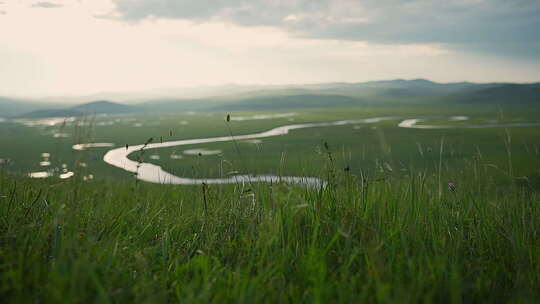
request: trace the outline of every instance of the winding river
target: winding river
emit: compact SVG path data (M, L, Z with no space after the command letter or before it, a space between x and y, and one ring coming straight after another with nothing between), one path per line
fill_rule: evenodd
M336 126L352 124L368 124L388 120L396 120L400 117L376 117L372 118L353 120L345 120L329 122L294 124L282 126L258 133L234 136L228 136L192 139L138 145L113 149L107 152L103 158L106 163L132 173L136 174L137 179L147 182L169 184L196 185L204 183L209 184L221 184L255 182L275 182L282 181L290 183L296 183L314 186L322 184L318 178L310 177L265 175L235 175L223 178L193 178L179 177L166 171L160 166L149 163L141 163L129 159L128 155L142 149L147 150L169 147L219 142L225 142L235 140L250 140L270 137L288 134L292 130L319 127ZM423 119L407 119L400 122L397 126L404 128L427 129L483 128L496 127L539 126L540 122L500 123L494 123L467 125L421 125L417 123L427 121ZM468 120L467 116L452 116L447 121L459 121Z
M386 120L396 119L396 117L378 117L355 120L344 120L332 122L327 122L296 124L288 125L274 128L270 130L258 133L234 136L228 136L172 141L160 143L153 143L146 145L139 145L114 149L107 152L104 156L104 161L109 164L129 172L135 173L138 179L146 182L170 184L195 185L204 183L209 184L222 184L252 182L274 182L283 181L289 183L296 183L314 186L320 185L321 181L317 178L311 177L264 175L235 175L224 178L202 178L204 179L179 177L164 170L160 166L149 163L140 163L129 159L128 155L142 149L147 150L168 147L219 142L223 142L235 140L251 140L288 134L292 130L317 127L335 126L351 124L363 124L374 123Z
M517 127L536 126L540 126L540 122L526 122L504 123L494 123L458 125L435 125L417 124L428 120L424 119L407 119L402 121L398 125L398 127L406 128L423 129L462 129L460 128L469 129L482 128L505 127ZM457 121L468 120L468 117L464 116L453 116L447 121Z

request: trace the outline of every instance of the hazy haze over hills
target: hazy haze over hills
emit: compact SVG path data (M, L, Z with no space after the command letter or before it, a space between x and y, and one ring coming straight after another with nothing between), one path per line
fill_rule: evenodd
M218 86L205 88L181 89L155 92L146 95L130 94L105 94L108 101L77 102L79 99L70 100L70 103L78 103L78 106L64 106L27 102L22 100L6 99L0 100L0 112L2 117L18 116L33 117L76 116L87 114L118 114L142 111L160 112L177 111L192 111L276 110L281 109L325 107L343 107L367 105L381 105L423 102L427 104L434 102L484 104L519 104L540 102L540 84L476 83L463 82L455 83L438 83L423 79L399 80L374 81L359 83L328 83L281 86L239 85ZM81 101L95 96L80 97ZM65 103L65 99L59 98L55 100Z

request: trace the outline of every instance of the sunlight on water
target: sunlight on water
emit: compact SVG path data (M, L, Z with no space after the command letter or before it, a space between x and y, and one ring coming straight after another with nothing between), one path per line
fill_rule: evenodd
M54 133L53 136L53 138L65 138L69 137L69 134L67 133Z
M210 150L202 148L200 149L192 149L184 150L183 153L187 155L205 155L203 156L210 155L216 155L222 153L222 151L220 150Z
M250 116L232 116L229 120L236 121L242 121L257 120L274 119L281 118L285 118L297 115L296 113L281 113L279 114L261 114Z
M32 172L27 175L31 178L46 178L52 176L52 174L46 171L39 171L37 172Z
M243 141L244 143L253 144L261 144L263 141L259 139L254 139L250 140L247 140Z
M231 140L246 141L258 140L262 138L284 135L293 130L309 128L335 126L371 124L387 120L397 120L401 117L376 117L364 119L335 121L286 125L274 128L264 132L251 134L208 138L190 139L143 145L137 145L126 148L119 148L108 151L103 158L105 162L111 165L136 174L137 179L149 182L191 185L204 183L211 184L222 184L242 182L274 182L281 181L311 185L321 185L322 183L318 178L310 177L282 177L271 175L235 175L228 178L204 178L196 179L179 177L163 170L160 166L148 163L139 163L129 159L128 155L143 148L146 150L169 147L231 141ZM540 125L540 123L522 123L449 126L445 125L417 125L425 119L406 119L399 122L398 127L406 128L427 129L468 128L476 128L502 126L525 126ZM195 155L203 155L220 154L221 150L194 149L184 150L184 154ZM447 119L447 121L459 121L468 120L467 116L454 116ZM174 159L180 158L174 152L170 157ZM285 113L289 115L293 113Z
M170 157L172 159L182 159L183 157L182 155L178 154L171 154Z
M66 179L70 178L74 176L74 172L69 171L65 173L59 175L60 179Z
M466 125L462 124L458 125L431 125L417 124L428 120L424 119L406 119L399 123L398 126L403 128L424 129L458 129L462 128L465 129L488 128L501 127L516 127L535 126L539 126L540 122L525 122L503 123L497 123L493 121L483 124L470 124ZM466 116L453 116L448 119L449 122L456 121L464 121L470 118Z
M204 183L211 184L219 184L255 182L276 182L280 181L303 184L310 186L316 186L324 184L318 178L310 177L281 176L269 175L236 175L226 178L206 178L196 179L179 177L163 170L160 166L148 163L140 163L129 159L128 155L143 148L147 150L160 148L217 142L224 142L234 140L245 141L288 134L292 130L316 127L322 127L343 125L350 124L369 124L387 120L394 120L398 117L377 117L367 119L349 120L288 125L274 128L264 132L252 134L209 138L191 139L150 144L146 145L137 145L126 148L119 148L108 151L103 158L106 163L132 173L136 173L136 177L140 180L156 183L178 184L191 185ZM196 154L209 151L205 149L191 149L183 152L189 151L190 154ZM222 152L217 150L210 150L217 154Z
M109 147L113 147L116 145L113 143L87 143L83 144L76 144L71 147L75 150L81 151L84 150L88 148L94 148Z
M75 119L75 117L52 117L54 118L38 119L21 119L13 120L16 122L30 127L41 126L53 126L67 122L73 122Z

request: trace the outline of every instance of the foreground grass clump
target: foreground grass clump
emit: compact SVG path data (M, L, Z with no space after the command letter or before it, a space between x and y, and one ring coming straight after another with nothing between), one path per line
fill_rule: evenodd
M3 174L0 179L0 297L7 302L100 302L199 302L204 303L281 302L408 303L431 302L466 303L534 302L540 295L540 200L536 191L516 186L501 187L481 180L456 181L457 192L441 188L437 179L424 174L415 174L399 179L361 179L346 173L331 172L328 186L322 190L282 184L268 184L195 187L154 185L143 183L89 183L28 180Z

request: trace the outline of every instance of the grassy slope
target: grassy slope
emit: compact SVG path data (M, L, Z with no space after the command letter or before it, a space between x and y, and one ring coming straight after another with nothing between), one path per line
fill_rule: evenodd
M138 107L106 101L92 101L94 102L85 103L80 105L69 107L65 107L58 109L47 109L37 110L19 115L23 118L36 118L59 117L74 117L87 115L104 114L112 115L117 114L130 113L140 111Z
M229 102L215 107L216 110L234 111L245 110L266 110L279 109L283 110L292 109L326 108L345 107L353 107L361 105L365 103L361 99L338 95L297 94L295 95L259 97L247 98L239 101Z
M475 104L508 105L532 105L540 103L540 83L535 83L533 84L524 84L520 85L514 84L502 84L498 86L485 88L473 92L459 93L449 96L447 99L463 103Z
M77 179L61 183L14 178L3 173L0 178L0 267L1 297L9 302L195 302L205 303L274 302L371 302L388 303L449 302L532 302L540 296L537 288L540 283L540 199L537 193L516 187L496 187L481 175L476 177L469 171L452 177L459 186L456 194L419 171L404 179L364 180L336 169L329 159L321 162L320 174L330 182L325 189L309 189L282 184L243 185L199 187L164 187L142 183L81 183Z
M332 162L324 150L312 157L306 152L311 172L328 180L329 186L323 190L280 184L213 186L203 191L202 187L160 186L125 179L115 182L103 179L82 183L80 173L71 180L29 180L0 171L0 297L10 302L235 302L411 302L534 302L540 295L537 288L540 282L540 196L526 181L500 177L488 163L507 161L502 130L478 130L461 146L467 149L478 140L485 140L484 159L469 154L446 167L448 154L438 160L440 135L445 135L448 149L460 150L459 133L422 133L381 125L393 155L397 157L409 153L406 146L414 140L431 144L434 156L429 156L430 169L408 163L407 173L397 175L382 166L382 172L362 178L356 169L344 173L338 137L342 127L328 128L321 138L330 143ZM74 138L52 139L39 133L52 131L7 124L2 128L1 139L11 144L3 147L2 153L11 152L37 160L40 152L52 152L53 162L74 161L79 155L70 151L70 141L84 138L134 144L143 142L150 136L166 135L174 125L174 138L224 135L228 133L222 115L211 118L167 116L158 125L150 116L142 128L133 128L132 121L88 130L96 134L82 134L85 130L72 129ZM514 173L533 170L538 159L536 128L511 129ZM386 108L310 112L300 118L312 121L378 116L389 112ZM475 118L494 118L499 110L462 113L462 109L395 108L391 114L448 115L476 113ZM283 122L268 120L233 124L233 132L240 134L263 130ZM538 113L528 108L503 110L507 116L535 120ZM91 169L98 168L102 175L122 173L99 162L88 164ZM379 136L368 132L361 137L377 152ZM452 181L458 186L457 194L447 190L446 183ZM287 139L313 141L310 137L291 134ZM189 126L179 125L182 119L189 120ZM268 169L272 163L258 162ZM32 149L37 143L44 151ZM523 152L526 143L531 152ZM83 157L98 151L90 150Z
M463 130L421 130L396 128L397 120L371 125L360 125L358 130L351 126L341 126L296 130L285 136L266 138L259 145L241 141L166 148L144 151L143 161L157 164L169 171L181 176L194 177L217 177L230 171L237 171L262 174L267 173L280 173L286 175L311 175L317 172L323 146L326 141L336 152L336 163L343 168L349 167L353 173L359 174L361 170L365 172L378 172L382 166L391 166L396 174L407 174L411 168L417 169L428 169L432 172L439 167L439 147L443 139L443 165L446 170L459 170L469 166L465 163L476 157L481 159L484 165L489 165L493 175L504 175L508 170L508 148L510 149L513 169L516 176L539 176L540 160L538 152L538 128L531 127L507 129L499 128ZM184 149L202 148L222 151L221 155L201 156L183 154ZM139 161L140 153L132 153L129 158ZM171 159L170 154L183 155L183 159ZM535 187L540 188L540 180L535 180ZM149 158L155 155L161 156L159 160ZM511 143L506 143L508 135Z
M60 108L64 105L60 104L52 103L38 102L30 100L15 98L4 97L0 96L0 117L11 117L20 115L27 112L33 111L45 108L52 109Z

